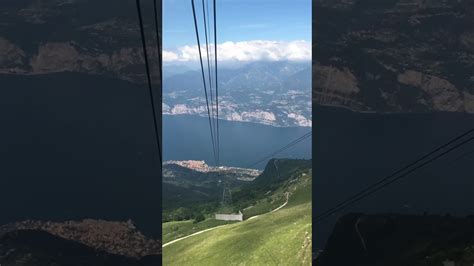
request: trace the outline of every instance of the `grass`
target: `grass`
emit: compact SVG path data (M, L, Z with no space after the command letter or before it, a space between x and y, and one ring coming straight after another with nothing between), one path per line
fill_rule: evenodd
M164 244L171 241L194 233L203 230L220 225L233 223L234 222L216 220L214 219L207 219L205 220L195 224L194 225L193 220L179 221L167 222L162 224L162 232L163 230L162 240Z
M311 242L305 238L311 235L311 202L288 208L284 208L274 213L262 215L254 219L229 225L188 238L170 245L163 248L163 265L309 265L311 254Z
M311 174L307 175L299 177L293 182L285 186L286 190L290 192L290 198L288 204L283 208L275 212L263 214L253 219L227 225L174 243L163 248L163 265L311 265L312 224L311 211ZM162 232L166 232L165 227Z
M257 201L256 205L251 206L248 208L243 210L242 212L244 216L244 219L247 219L253 216L269 212L274 209L275 209L280 206L286 201L286 197L282 194L280 197L276 198L270 198L262 200Z
M266 198L258 201L253 205L247 208L242 211L244 215L244 219L247 219L253 216L269 212L275 209L283 204L286 200L286 193L290 192L291 196L287 206L296 205L311 200L312 196L311 180L312 172L311 170L306 171L298 172L293 179L290 180L274 191Z

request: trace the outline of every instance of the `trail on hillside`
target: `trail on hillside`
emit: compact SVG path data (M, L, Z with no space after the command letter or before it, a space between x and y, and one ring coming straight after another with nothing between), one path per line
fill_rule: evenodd
M218 226L202 230L192 234L173 240L162 245L162 247L164 247L168 245L172 244L179 241L190 237L193 236L209 231L225 226L226 225L222 225Z
M284 203L280 206L270 212L271 213L272 213L279 210L280 209L287 205L289 198L289 192L286 192L286 202Z
M287 192L286 194L287 198L285 203L284 203L280 206L273 210L267 213L264 214L266 214L275 212L279 210L285 206L287 205L289 197L289 193ZM259 214L261 215L256 215L249 218L246 220L250 220L258 217L262 215L265 215L263 214Z
M209 231L228 225L227 223L226 225L222 225L206 229L202 230L197 232L171 241L164 244L163 245L162 247L164 247L174 243L199 234ZM282 204L282 205L271 211L267 213L264 213L266 214L275 212L287 205L289 198L289 194L287 191L286 196L286 202ZM262 214L260 215L256 215L251 217L244 221L244 222L258 217L262 215L264 214Z

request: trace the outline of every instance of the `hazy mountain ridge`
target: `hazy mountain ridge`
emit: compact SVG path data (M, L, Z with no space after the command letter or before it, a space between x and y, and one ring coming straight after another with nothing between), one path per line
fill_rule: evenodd
M315 16L313 22L314 33L313 38L314 59L313 70L314 83L313 94L315 103L322 105L339 106L362 112L427 112L438 111L474 113L474 52L473 48L474 32L471 26L474 22L473 5L472 1L459 0L433 1L403 0L380 1L362 0L341 0L337 1L317 0L314 3Z
M262 62L247 63L237 68L223 68L219 70L219 117L226 120L252 122L276 126L311 126L311 66L309 62L304 63L290 62ZM207 107L204 95L201 71L196 70L172 75L166 78L163 83L163 113L171 115L188 114L207 116ZM208 87L210 81L206 80Z
M39 1L26 0L17 2L9 1L0 8L0 73L23 75L32 75L65 72L72 72L101 75L139 83L146 83L145 68L135 3L130 0L117 3L109 0L100 2L88 0L74 1ZM309 62L305 67L279 62L257 62L247 69L219 69L219 76L221 84L220 111L221 118L233 121L245 121L277 126L311 126L310 67ZM202 81L199 72L163 71L168 81L179 79L177 84L173 81L173 92L163 94L165 98L163 108L164 114L189 114L205 116L207 112L203 98ZM142 6L153 83L158 80L157 54L151 4L145 1ZM179 98L192 91L193 99ZM88 13L87 17L79 15Z

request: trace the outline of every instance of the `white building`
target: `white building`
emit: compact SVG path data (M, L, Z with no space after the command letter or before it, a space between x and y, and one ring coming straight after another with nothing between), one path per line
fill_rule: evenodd
M238 214L215 214L215 219L217 220L234 221L243 221L243 215L240 210Z

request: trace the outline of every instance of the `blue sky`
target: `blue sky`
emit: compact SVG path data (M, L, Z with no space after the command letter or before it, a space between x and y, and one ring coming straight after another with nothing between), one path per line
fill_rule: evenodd
M217 0L217 9L218 43L229 41L236 42L258 40L265 40L289 42L297 40L303 40L311 43L311 0ZM196 39L192 11L191 0L163 0L163 48L166 50L173 50L186 45L196 45ZM200 22L202 18L202 0L195 0L196 10ZM209 0L209 9L212 13L212 0ZM205 33L200 28L200 34Z

